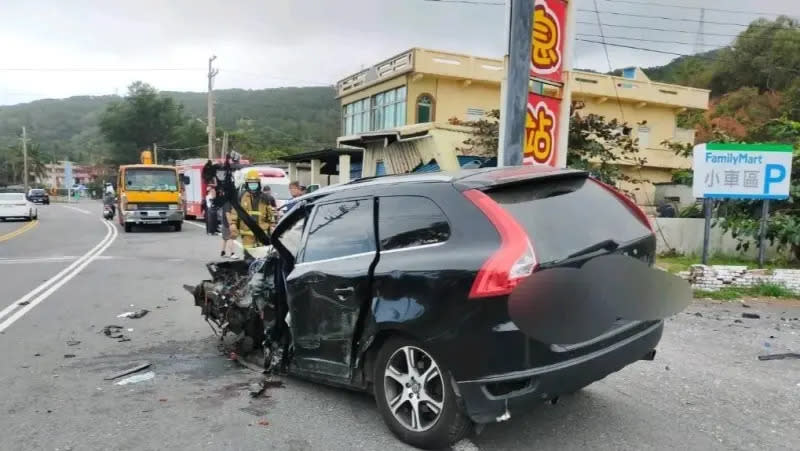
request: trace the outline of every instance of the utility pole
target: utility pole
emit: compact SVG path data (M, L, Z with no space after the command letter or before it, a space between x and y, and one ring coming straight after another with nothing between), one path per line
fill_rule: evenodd
M208 120L207 124L208 130L208 159L214 159L214 148L216 139L215 132L214 98L213 93L213 85L214 77L218 74L219 70L212 67L212 62L216 59L216 55L212 55L208 61L208 104L207 108L208 112Z
M21 141L22 139L23 159L23 178L24 190L27 195L28 189L28 170L27 147L27 139L26 128L24 125L22 128L22 136Z
M499 135L498 159L497 166L510 166L521 165L523 157L528 86L529 84L532 37L531 33L534 9L534 2L530 0L509 0L506 4L506 14L507 22L506 33L505 80L502 87L501 112Z
M154 164L158 165L158 150L157 143L154 142L153 145L153 150Z

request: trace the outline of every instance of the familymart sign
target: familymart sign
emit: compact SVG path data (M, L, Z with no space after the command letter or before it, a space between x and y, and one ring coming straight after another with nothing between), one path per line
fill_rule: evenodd
M793 147L788 145L768 144L732 144L708 143L695 146L693 153L693 167L694 171L693 192L695 197L708 199L721 198L746 199L785 199L789 197Z

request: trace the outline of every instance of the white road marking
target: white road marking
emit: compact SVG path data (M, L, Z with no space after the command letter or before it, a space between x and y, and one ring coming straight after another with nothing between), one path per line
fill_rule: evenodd
M7 264L28 264L51 263L56 263L75 260L81 257L77 256L54 256L50 257L43 257L21 258L0 258L0 265ZM108 260L120 258L121 257L107 256L97 256L96 260Z
M28 302L12 314L0 324L0 332L2 332L28 312L77 275L90 263L106 250L113 242L118 234L117 228L106 221L102 221L108 231L104 238L93 248L66 268L34 289L30 292L10 305L0 312L0 320L18 307L20 307L20 303Z
M91 212L87 210L81 208L65 205L59 205L59 206L80 212L87 215L91 214Z

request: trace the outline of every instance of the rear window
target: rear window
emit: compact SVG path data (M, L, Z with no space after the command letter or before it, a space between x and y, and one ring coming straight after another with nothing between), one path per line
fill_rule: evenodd
M621 245L650 235L651 231L635 217L625 205L611 193L596 183L585 178L548 181L534 184L516 185L485 193L501 205L525 228L533 243L537 259L541 264L562 259L576 252L606 240L615 240Z
M44 195L45 193L46 192L42 189L33 189L31 190L30 191L30 195Z

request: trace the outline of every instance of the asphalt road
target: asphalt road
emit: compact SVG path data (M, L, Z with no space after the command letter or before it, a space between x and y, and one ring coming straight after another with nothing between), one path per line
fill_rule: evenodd
M127 234L101 221L100 203L86 202L68 207L55 204L41 207L39 224L0 244L0 351L0 450L150 450L173 449L210 450L382 450L407 449L385 429L369 396L288 378L283 388L269 389L266 397L250 399L247 386L259 376L227 360L181 284L195 283L205 276L204 263L218 256L220 239L206 236L202 228L186 224L182 232L145 230ZM800 360L757 361L758 354L800 350L800 308L800 304L777 305L753 302L749 310L738 304L697 303L669 322L654 362L639 362L553 405L541 405L507 422L488 426L454 448L461 450L602 449L756 449L761 450L800 449ZM151 361L154 379L122 387L103 378L134 362ZM131 341L119 342L100 333L105 325L121 325ZM60 280L27 298L29 305L15 305L30 292L61 272ZM116 318L121 313L142 308L151 312L140 319ZM0 223L0 238L25 223ZM741 312L758 312L761 319L741 319Z

